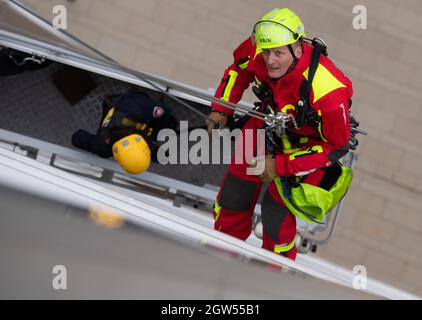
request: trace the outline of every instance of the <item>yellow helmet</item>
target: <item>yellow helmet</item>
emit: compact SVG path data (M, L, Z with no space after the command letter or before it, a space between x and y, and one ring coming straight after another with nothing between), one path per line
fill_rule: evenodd
M287 8L277 8L265 14L255 25L253 31L253 37L258 49L269 49L292 44L299 40L301 37L305 36L304 26L299 17L294 12Z
M131 174L138 174L142 173L147 170L150 164L151 160L151 152L149 147L146 141L141 135L137 134L132 134L121 139L114 143L112 147L113 155L115 159L123 169L127 172Z

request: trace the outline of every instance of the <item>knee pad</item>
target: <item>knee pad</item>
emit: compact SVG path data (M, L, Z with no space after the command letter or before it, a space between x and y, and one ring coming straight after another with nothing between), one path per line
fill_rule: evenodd
M220 191L220 195L218 203L223 208L232 211L249 211L253 203L256 189L257 183L239 178L228 172Z
M282 225L286 217L289 212L287 208L283 205L275 201L268 190L267 190L262 201L261 206L261 214L262 222L264 230L273 241L278 242L279 240L279 232Z

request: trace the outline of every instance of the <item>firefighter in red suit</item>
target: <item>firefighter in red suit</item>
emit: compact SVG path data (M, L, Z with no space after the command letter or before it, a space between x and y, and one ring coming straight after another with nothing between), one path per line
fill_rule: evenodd
M233 159L228 171L223 178L213 211L215 222L214 228L245 241L252 231L252 216L263 182L271 182L262 200L261 209L263 229L263 248L295 260L297 253L295 245L296 227L296 218L286 207L274 182L275 177L294 177L312 185L318 185L323 179L327 168L347 153L350 130L348 109L352 94L352 82L326 57L322 54L312 82L309 99L314 121L308 120L298 129L289 129L291 145L290 150L272 155L267 153L265 157L265 171L259 175L249 175L246 170L251 164L245 159L242 164L236 164ZM237 103L252 81L259 87L265 86L270 90L276 110L298 116L298 102L301 98L301 84L307 80L313 46L304 40L304 27L299 17L288 8L278 8L268 13L255 25L253 34L234 51L234 62L225 72L215 96L229 102ZM217 123L220 129L226 126L228 118L233 115L233 111L214 103L207 120L209 133ZM243 135L246 129L265 128L262 120L250 118L241 131Z

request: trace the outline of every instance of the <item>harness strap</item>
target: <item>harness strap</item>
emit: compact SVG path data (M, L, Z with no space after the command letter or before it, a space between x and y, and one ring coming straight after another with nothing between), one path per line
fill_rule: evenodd
M147 136L149 136L152 134L153 130L151 127L149 127L147 123L137 122L130 119L126 117L123 117L120 122L123 126L127 127L132 128L138 131L146 131Z
M298 103L298 112L296 120L297 124L299 128L303 126L305 121L305 117L309 114L310 118L312 118L312 112L310 112L310 95L312 86L312 82L314 78L319 63L319 59L321 54L327 55L326 48L325 44L321 43L318 38L314 38L312 42L313 47L309 69L308 74L308 80L303 81L300 87L300 91L301 99Z

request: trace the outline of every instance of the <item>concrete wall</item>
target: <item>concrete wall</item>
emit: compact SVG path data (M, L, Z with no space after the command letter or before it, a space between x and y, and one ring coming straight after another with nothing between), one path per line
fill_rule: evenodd
M278 6L288 6L298 13L304 22L308 37L319 36L328 41L330 58L353 80L355 90L353 112L361 122L361 127L369 132L369 136L361 138L360 157L355 173L355 178L346 202L333 240L327 245L318 249L318 255L349 268L359 264L367 266L369 275L422 295L422 235L422 139L422 81L418 78L422 73L422 27L420 16L422 12L422 2L418 0L370 0L350 1L346 0L296 1L252 0L94 0L61 1L57 0L23 0L27 4L45 17L52 19L52 7L56 4L65 4L68 10L68 31L124 64L139 70L153 73L203 88L214 88L218 85L223 71L231 61L233 48L250 34L253 24L267 11ZM352 22L354 17L353 8L356 4L367 7L368 25L366 30L354 30Z

